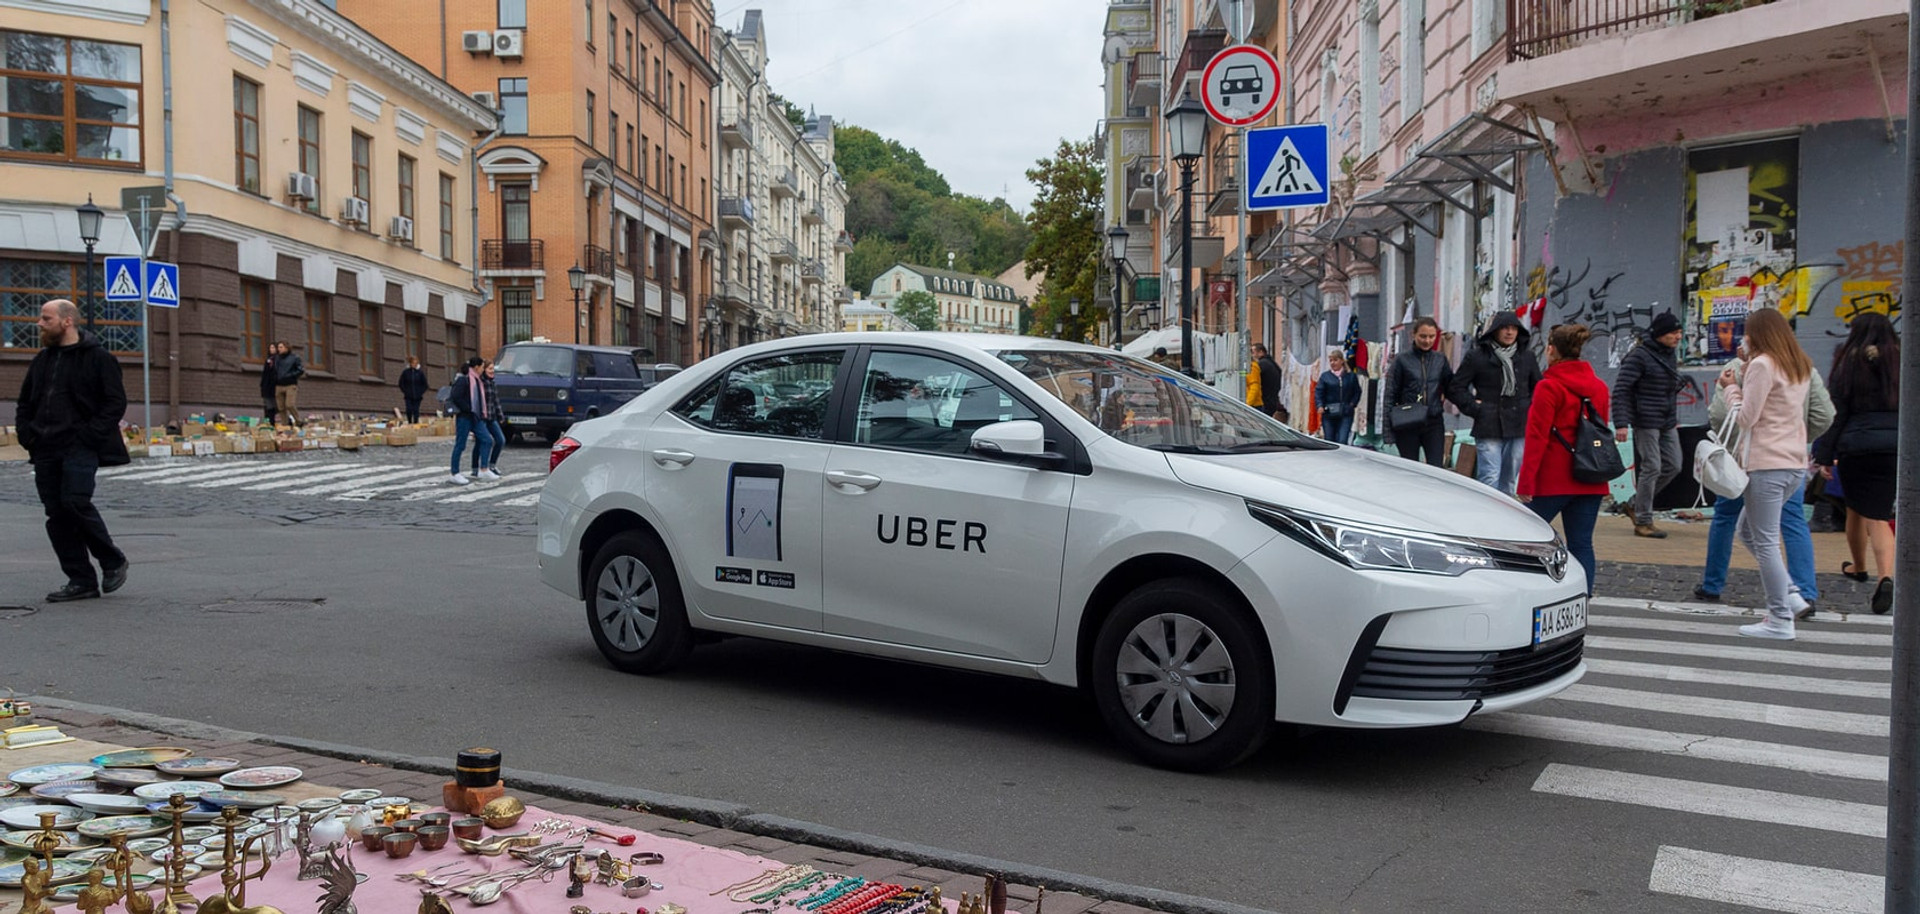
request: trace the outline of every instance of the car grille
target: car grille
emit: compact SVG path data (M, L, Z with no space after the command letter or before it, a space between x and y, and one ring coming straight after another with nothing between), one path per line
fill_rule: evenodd
M1541 645L1497 651L1431 651L1377 646L1376 641L1385 618L1368 627L1349 664L1334 703L1336 713L1343 713L1350 697L1410 700L1477 700L1526 690L1552 681L1574 670L1583 658L1584 632L1577 632Z

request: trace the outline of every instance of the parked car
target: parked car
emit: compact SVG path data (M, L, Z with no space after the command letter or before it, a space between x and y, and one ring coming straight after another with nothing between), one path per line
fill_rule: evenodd
M1187 770L1220 769L1252 754L1276 722L1363 728L1434 726L1547 698L1582 677L1586 581L1553 529L1520 504L1455 473L1301 435L1198 381L1107 349L1027 337L931 333L848 333L782 339L731 350L674 377L621 411L576 427L551 448L552 473L538 501L538 570L546 584L585 603L588 632L605 658L622 671L659 674L684 659L702 632L740 634L1085 688L1115 737L1152 764ZM785 383L819 388L812 401L766 400L762 389Z
M496 385L505 416L504 429L515 439L532 432L553 440L578 421L610 413L644 391L682 370L677 365L651 362L648 351L622 347L589 346L546 342L521 342L503 346L496 359Z

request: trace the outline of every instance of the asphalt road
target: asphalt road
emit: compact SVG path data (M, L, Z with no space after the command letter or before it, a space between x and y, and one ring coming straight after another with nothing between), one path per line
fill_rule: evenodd
M1270 909L1290 911L1730 911L1719 900L1751 869L1762 894L1804 892L1832 903L1874 894L1884 851L1875 812L1884 801L1887 626L1865 619L1803 627L1828 639L1759 647L1732 636L1733 618L1596 607L1589 694L1438 731L1292 734L1230 773L1199 777L1146 769L1115 749L1080 696L1052 687L738 639L699 648L684 669L659 679L620 675L602 664L587 634L583 610L537 583L520 493L455 501L429 476L296 496L322 482L248 490L303 473L279 456L194 464L188 473L103 480L101 502L135 565L126 590L101 600L45 607L40 595L60 584L24 465L0 466L0 687L239 728L442 757L474 743L501 747L510 766L746 804L756 811ZM435 466L446 448L318 456L313 472L348 480ZM541 450L514 449L507 469L545 467Z

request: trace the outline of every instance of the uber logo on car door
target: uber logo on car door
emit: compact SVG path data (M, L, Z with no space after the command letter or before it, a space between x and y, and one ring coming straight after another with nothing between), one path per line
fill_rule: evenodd
M729 476L729 496L727 504L727 555L731 557L775 561L781 561L780 521L784 467L773 464L736 463L731 466Z

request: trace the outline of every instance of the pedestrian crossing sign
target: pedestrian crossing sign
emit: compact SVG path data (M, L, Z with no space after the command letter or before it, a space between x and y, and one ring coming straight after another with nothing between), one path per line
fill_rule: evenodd
M1330 132L1326 124L1301 124L1246 130L1247 207L1250 212L1326 205L1330 200Z
M150 306L179 308L178 265L155 261L145 261L145 300Z
M104 259L105 300L109 302L140 302L142 298L144 274L141 257L125 256L112 256Z

